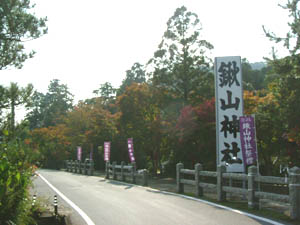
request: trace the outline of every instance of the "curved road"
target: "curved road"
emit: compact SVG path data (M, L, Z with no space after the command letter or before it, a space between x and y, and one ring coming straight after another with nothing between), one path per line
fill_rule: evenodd
M61 171L41 170L39 172L42 176L34 179L35 191L38 196L53 196L55 193L41 177L45 177L51 184L76 205L97 225L173 225L196 225L200 224L209 225L235 225L272 224L237 213L214 206L209 205L196 200L186 198L179 195L164 192L144 187L121 183L116 181L106 180L100 177L79 175ZM72 212L72 220L73 224L80 225L87 224L79 214L73 210L58 194L59 208L69 208Z

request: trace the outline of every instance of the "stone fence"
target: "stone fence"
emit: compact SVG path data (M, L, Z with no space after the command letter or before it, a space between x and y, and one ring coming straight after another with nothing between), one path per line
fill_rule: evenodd
M118 180L118 179L124 182L126 182L126 177L130 179L132 183L136 184L136 178L141 178L141 182L143 186L147 186L148 184L148 171L145 169L137 171L136 170L136 165L135 163L131 163L131 165L125 165L125 162L121 162L120 166L119 164L118 166L116 162L113 162L111 165L108 161L106 164L106 179L110 179L110 175L111 175L113 180Z
M300 219L300 168L296 167L291 168L288 180L282 177L264 176L260 176L256 166L252 166L248 168L248 174L226 173L226 167L222 165L218 166L217 172L207 171L203 171L203 168L201 164L196 164L194 170L184 169L183 163L178 163L176 166L177 188L178 193L184 193L184 184L192 185L195 186L195 192L198 197L203 196L203 190L209 189L217 193L217 200L221 202L226 200L226 193L244 195L248 196L248 208L255 209L259 207L260 199L267 199L272 201L289 203L291 219ZM288 195L278 194L260 191L258 187L260 183L265 183L275 185L285 184L288 185L289 193ZM226 179L242 181L244 184L248 183L247 187L243 188L227 186L226 183ZM212 177L216 178L216 184L208 183L203 182L203 177ZM184 174L193 175L194 179L184 179Z
M66 160L65 163L66 171L76 173L87 175L88 175L92 176L94 172L94 164L93 160L87 159L83 162L82 162L78 160Z

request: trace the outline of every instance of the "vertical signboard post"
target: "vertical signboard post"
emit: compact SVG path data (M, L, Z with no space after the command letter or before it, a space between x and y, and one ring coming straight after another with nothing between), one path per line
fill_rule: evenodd
M110 160L110 142L104 142L104 161L109 162Z
M223 164L227 166L227 172L244 172L244 166L241 149L239 126L239 120L240 116L243 116L243 97L242 84L241 61L241 57L237 56L231 57L215 57L215 79L216 101L216 139L217 146L216 150L217 158L217 165Z
M129 156L131 163L135 162L134 151L133 144L133 140L132 138L128 138L128 150Z
M254 164L256 163L258 158L257 155L256 141L255 126L255 122L254 117L250 116L243 116L241 117L240 118L240 135L242 150L244 162L245 166Z
M80 161L81 161L82 151L82 149L79 145L77 148L77 160Z

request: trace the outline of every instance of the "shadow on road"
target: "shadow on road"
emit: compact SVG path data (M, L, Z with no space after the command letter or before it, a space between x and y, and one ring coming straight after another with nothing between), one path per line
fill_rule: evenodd
M121 186L125 186L124 190L125 189L132 189L130 188L134 187L134 185L122 183L118 181L111 180L107 180L107 183L114 185Z

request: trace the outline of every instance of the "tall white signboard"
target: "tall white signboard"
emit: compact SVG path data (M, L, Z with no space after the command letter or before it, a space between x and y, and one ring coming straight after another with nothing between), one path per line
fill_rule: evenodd
M217 165L223 164L227 166L227 172L244 172L244 164L242 155L239 128L239 120L240 116L243 116L243 99L242 80L241 61L241 57L237 56L231 57L215 57L215 79L216 101L216 137L217 146L216 150L217 158Z

